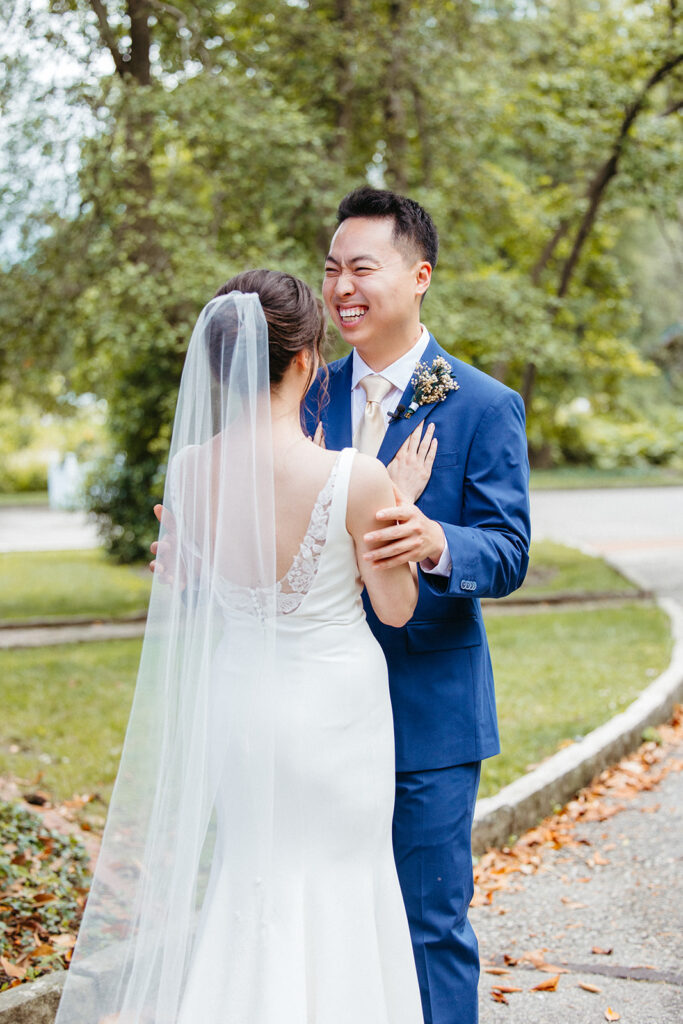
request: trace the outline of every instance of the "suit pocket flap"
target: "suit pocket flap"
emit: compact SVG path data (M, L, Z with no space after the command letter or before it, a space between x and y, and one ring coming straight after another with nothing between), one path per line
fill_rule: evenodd
M477 620L473 615L457 619L441 621L411 622L406 626L408 651L414 653L419 652L451 650L466 647L479 646L482 640L480 627Z

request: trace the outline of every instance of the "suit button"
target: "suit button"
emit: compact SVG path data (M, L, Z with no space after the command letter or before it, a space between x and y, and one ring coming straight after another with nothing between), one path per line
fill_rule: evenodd
M461 589L465 591L475 591L477 586L476 581L463 579L460 583Z

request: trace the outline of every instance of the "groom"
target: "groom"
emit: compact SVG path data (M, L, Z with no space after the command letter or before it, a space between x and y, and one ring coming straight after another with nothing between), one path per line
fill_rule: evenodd
M369 556L376 570L410 560L420 563L420 595L414 617L403 629L382 625L366 600L367 619L387 658L395 728L396 758L396 799L393 829L395 860L408 914L426 1024L474 1024L477 1020L478 948L466 911L473 893L471 830L482 759L499 752L492 670L479 598L502 597L521 585L527 568L529 536L528 468L523 406L519 395L443 350L420 322L420 308L437 259L438 235L429 214L414 201L388 191L362 187L343 198L325 269L323 293L331 318L353 351L329 367L328 396L319 396L321 377L306 399L307 426L312 435L320 419L327 447L336 450L353 444L378 457L395 474L402 458L409 458L407 440L418 425L433 426L437 446L430 479L414 505L397 492L397 507L380 512L373 539L385 542ZM418 362L433 370L437 357L447 360L446 386L428 395L410 384Z

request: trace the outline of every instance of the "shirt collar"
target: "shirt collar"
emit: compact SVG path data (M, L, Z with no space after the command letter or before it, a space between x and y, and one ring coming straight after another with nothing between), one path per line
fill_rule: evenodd
M392 383L392 385L403 393L407 387L419 361L429 342L429 334L425 326L421 324L421 334L414 346L397 360L381 371L381 376ZM365 376L376 372L367 365L356 349L354 349L351 388L354 389Z

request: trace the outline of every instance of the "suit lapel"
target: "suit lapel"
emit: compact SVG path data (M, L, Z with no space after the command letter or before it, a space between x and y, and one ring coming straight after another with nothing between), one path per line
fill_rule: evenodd
M435 404L421 405L410 417L406 418L405 413L399 418L390 420L381 446L376 457L386 465L392 460L403 443L409 435L424 419L435 408ZM419 361L429 364L442 352L434 337L430 333L430 340ZM407 410L412 399L413 393L413 386L410 381L399 402Z
M352 352L330 373L329 384L329 401L323 412L323 418L325 429L325 439L327 448L333 450L339 450L352 444L351 398L352 358Z

